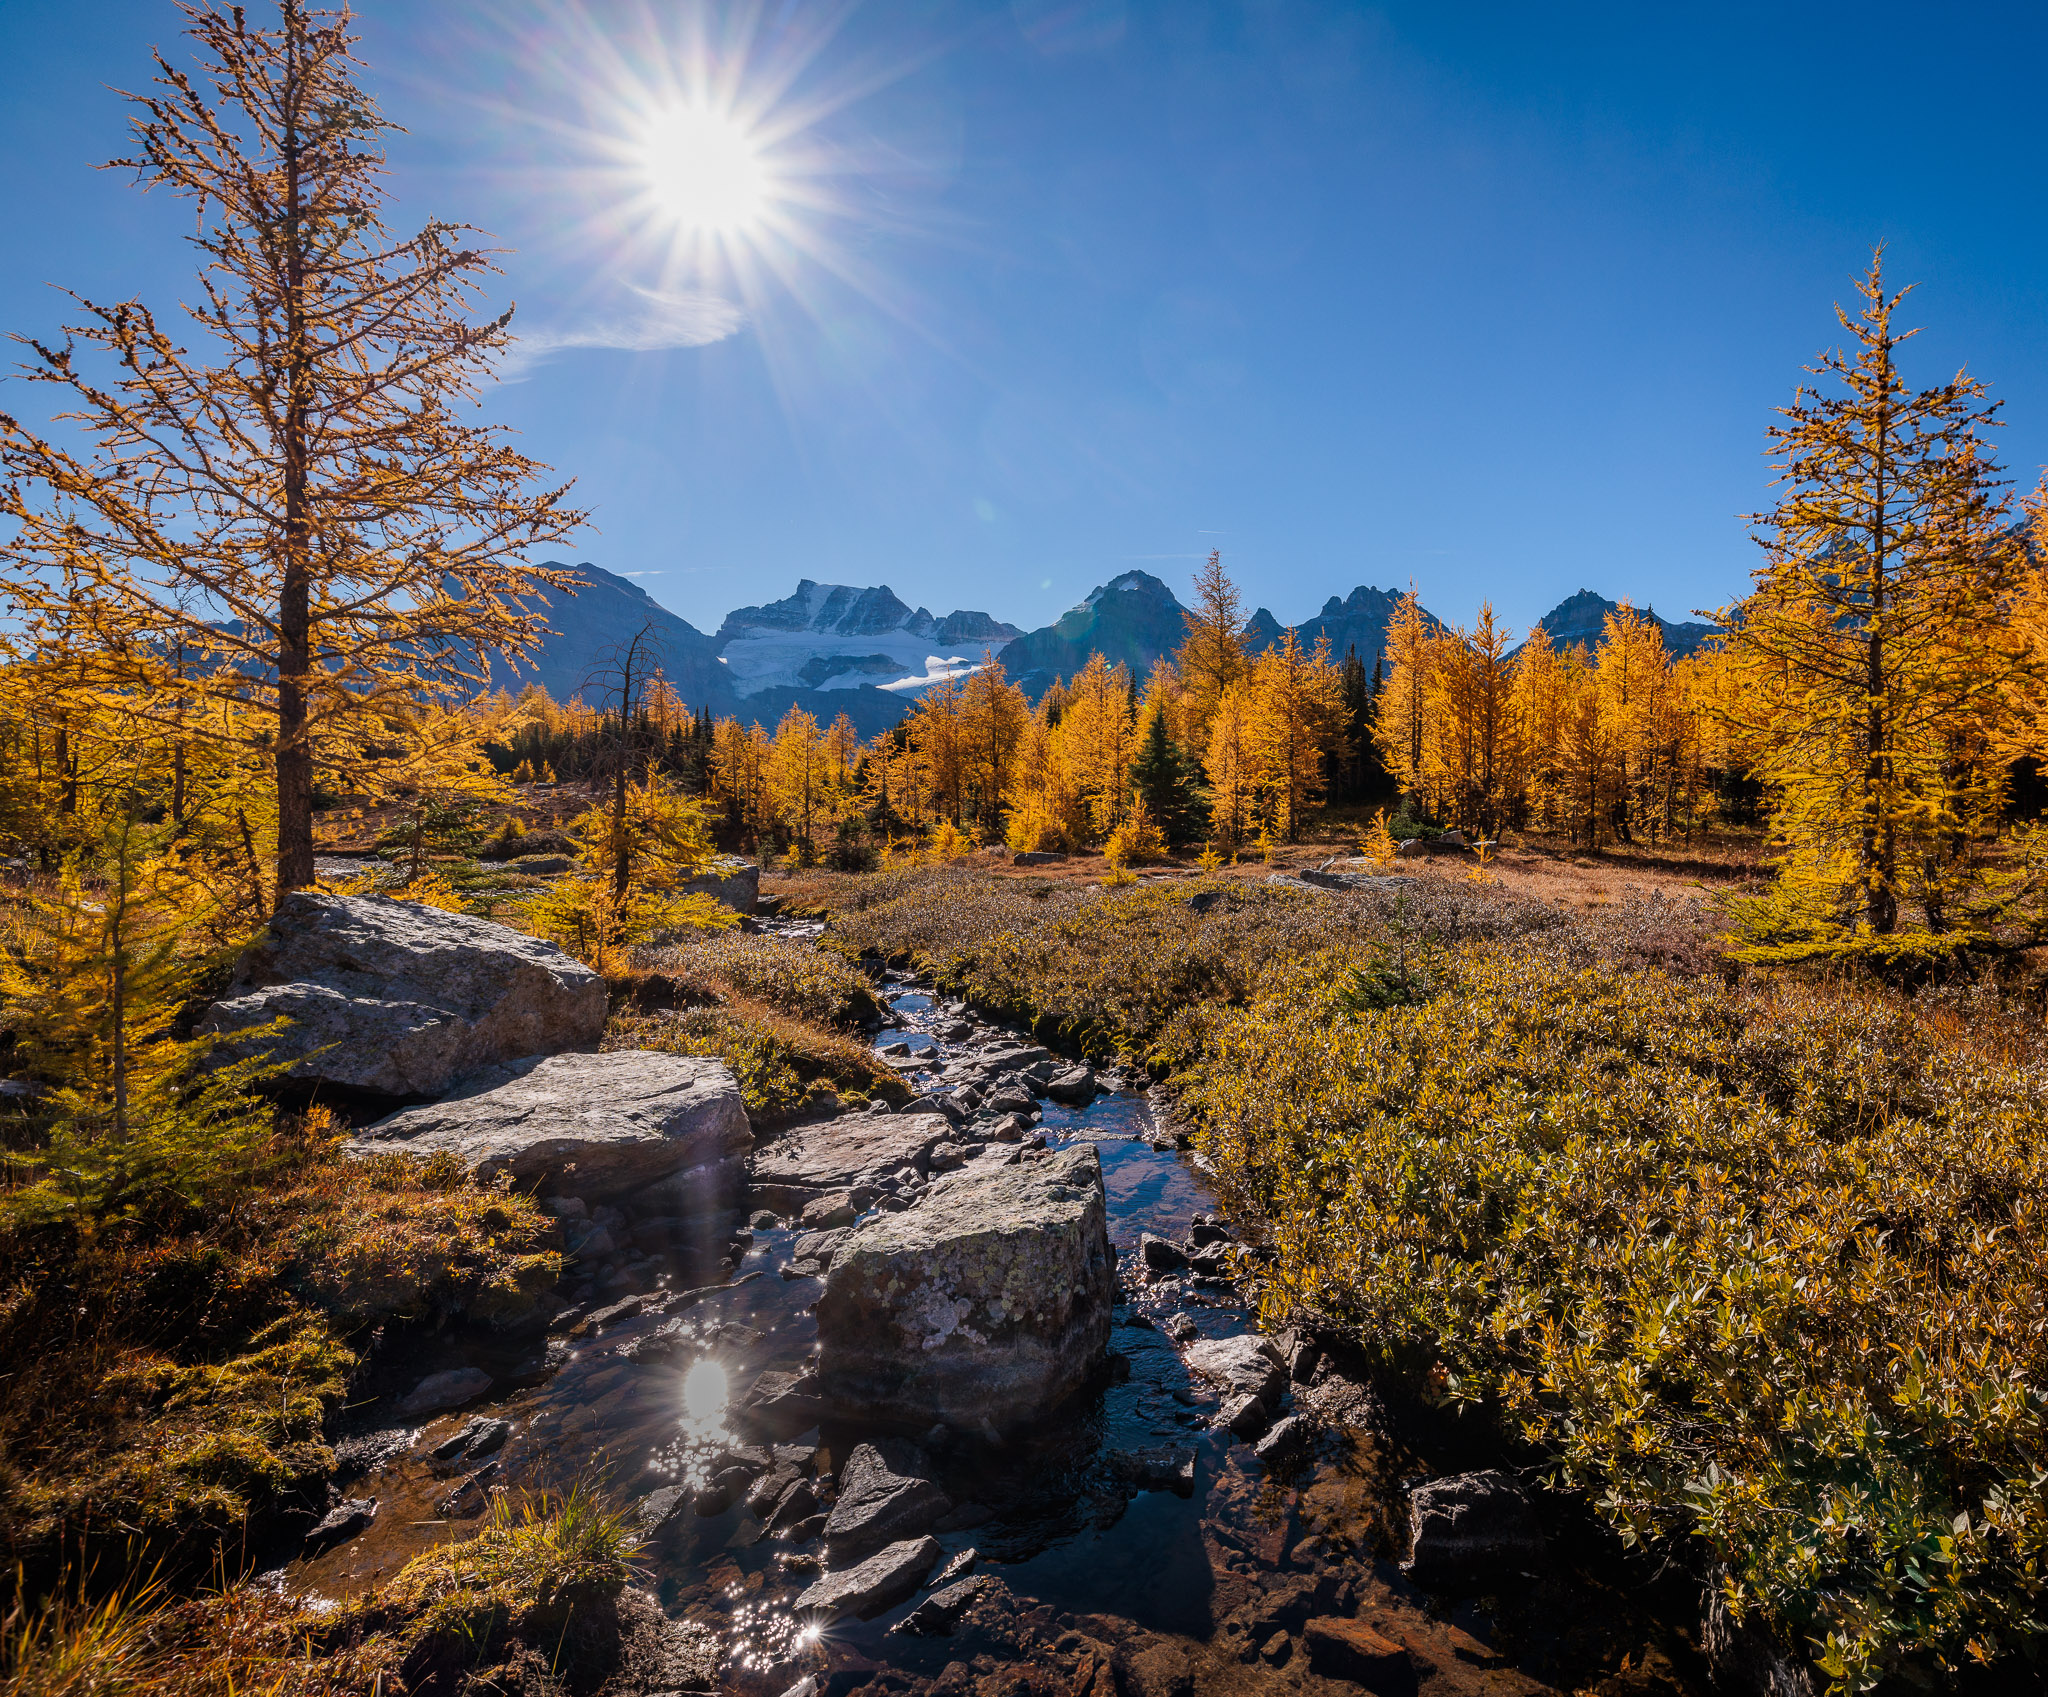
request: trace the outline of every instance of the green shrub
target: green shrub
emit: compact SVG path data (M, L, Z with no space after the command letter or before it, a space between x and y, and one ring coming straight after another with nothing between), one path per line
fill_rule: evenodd
M1364 1006L1343 950L1311 956L1211 1022L1182 1101L1231 1201L1267 1220L1279 1257L1263 1295L1270 1319L1315 1313L1450 1402L1483 1405L1550 1456L1632 1543L1702 1541L1732 1573L1733 1598L1805 1647L1844 1692L1899 1671L1926 1680L2036 1647L2048 1557L2041 1457L2048 1442L2048 1291L2041 1251L2048 1220L2048 1075L1944 1039L1910 1005L1795 988L1746 991L1587 961L1580 950L1525 941L1463 947L1434 997L1418 1005Z
M877 1097L899 1102L909 1099L909 1089L875 1060L871 1047L841 1033L811 1025L764 1004L735 997L720 1005L613 1017L603 1042L606 1049L646 1048L723 1059L732 1070L750 1119L772 1123L810 1109L829 1093L855 1104Z
M635 967L668 978L687 991L693 988L711 1000L726 992L762 1002L798 1018L825 1025L854 1026L886 1017L867 977L840 958L799 939L730 931L693 936L637 950Z

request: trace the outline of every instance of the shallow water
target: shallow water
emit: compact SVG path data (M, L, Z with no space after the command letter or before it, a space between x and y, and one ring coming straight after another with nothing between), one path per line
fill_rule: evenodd
M789 1602L812 1580L819 1543L795 1547L767 1535L741 1505L715 1516L677 1515L646 1554L646 1582L670 1613L718 1628L728 1648L723 1687L746 1697L776 1697L807 1671L828 1675L828 1697L871 1679L1007 1697L1083 1686L1093 1650L1073 1648L1074 1634L1125 1659L1150 1645L1185 1655L1195 1689L1322 1686L1301 1652L1258 1657L1259 1611L1314 1584L1319 1605L1374 1621L1409 1647L1411 1670L1385 1689L1537 1691L1541 1679L1615 1692L1691 1690L1672 1665L1686 1647L1624 1599L1566 1571L1528 1582L1521 1595L1448 1603L1414 1594L1385 1559L1397 1550L1397 1479L1431 1469L1361 1430L1331 1441L1283 1477L1271 1477L1243 1444L1209 1428L1216 1400L1191 1378L1161 1324L1174 1319L1208 1338L1246 1331L1252 1317L1227 1285L1146 1276L1135 1251L1142 1232L1180 1239L1213 1201L1188 1156L1149 1146L1155 1129L1144 1097L1115 1092L1079 1110L1044 1102L1041 1130L1053 1148L1087 1140L1099 1151L1120 1282L1110 1373L1060 1414L999 1448L963 1440L932 1458L956 1513L937 1532L947 1556L971 1548L1008 1593L987 1621L979 1608L952 1638L919 1640L889 1630L915 1603L814 1635L792 1617ZM332 1598L376 1585L432 1544L473 1535L493 1489L520 1495L588 1479L628 1497L697 1477L724 1442L723 1409L760 1371L804 1367L814 1352L820 1279L782 1277L797 1232L781 1225L759 1232L734 1273L687 1307L626 1320L597 1337L548 1346L457 1334L399 1342L380 1369L380 1385L401 1391L429 1371L478 1365L497 1381L488 1400L426 1422L410 1450L348 1489L380 1500L375 1524L355 1541L289 1566L288 1585ZM1133 1489L1114 1464L1117 1451L1190 1443L1198 1456L1192 1496ZM478 1412L510 1420L513 1434L482 1479L475 1464L434 1462L429 1451ZM908 1039L938 1059L930 1029L958 1016L919 987L889 985L896 1023L876 1043ZM695 1344L666 1364L633 1364L618 1350L676 1317L691 1328ZM667 1265L660 1294L712 1283L719 1244ZM829 1427L817 1435L819 1472L834 1472L862 1433ZM1189 1697L1177 1674L1170 1693L1136 1697Z

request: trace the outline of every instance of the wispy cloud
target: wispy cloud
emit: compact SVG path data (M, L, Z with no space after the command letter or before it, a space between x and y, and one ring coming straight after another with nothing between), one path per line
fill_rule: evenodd
M500 363L500 376L515 379L534 363L565 351L580 349L646 352L702 346L728 338L743 328L747 319L738 305L720 296L698 292L669 293L633 287L631 299L620 308L573 323L542 326L521 334Z

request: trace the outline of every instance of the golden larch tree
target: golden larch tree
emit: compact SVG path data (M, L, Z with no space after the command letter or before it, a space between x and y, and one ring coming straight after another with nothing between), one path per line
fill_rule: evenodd
M1850 344L1824 353L1811 371L1830 388L1801 388L1769 434L1784 495L1760 520L1764 557L1749 595L1721 616L1739 686L1728 698L1756 775L1772 795L1774 836L1782 849L1778 908L1753 913L1752 936L1783 932L1799 946L1827 947L1815 928L1890 937L1910 902L1930 932L1948 931L1977 874L1977 846L1991 830L2000 775L1970 753L2030 665L2025 643L2007 626L2006 609L2024 563L1984 438L1997 409L1967 372L1916 392L1899 370L1898 294L1884 284L1881 248L1858 283L1859 312L1836 311Z
M404 239L386 231L383 140L393 127L360 88L345 16L283 0L274 27L259 27L242 8L183 7L201 65L195 76L159 54L153 89L136 97L135 153L113 164L191 203L202 264L185 328L173 330L138 300L101 304L73 295L80 314L58 342L31 341L26 381L56 390L73 429L62 441L0 414L0 501L10 602L35 644L85 653L99 685L132 691L168 723L220 697L235 701L275 772L278 888L312 883L315 763L357 761L385 707L431 689L471 692L494 651L518 651L537 637L532 597L569 579L523 561L583 521L498 430L458 418L509 339L508 316L470 321L492 260L467 227L434 220Z

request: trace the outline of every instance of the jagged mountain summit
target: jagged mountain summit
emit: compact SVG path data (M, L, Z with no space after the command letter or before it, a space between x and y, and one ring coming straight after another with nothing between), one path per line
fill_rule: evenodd
M860 588L801 580L792 596L765 605L740 608L727 615L714 640L735 692L747 698L773 688L806 688L832 692L870 685L908 697L944 677L963 675L1020 635L1019 629L980 611L956 611L937 619L925 608L910 609L886 586Z
M1311 653L1320 639L1328 638L1331 659L1341 662L1348 651L1355 648L1361 662L1370 672L1384 652L1388 624L1401 599L1401 592L1360 585L1346 597L1330 596L1317 616L1294 627L1299 645ZM1279 643L1285 628L1262 606L1247 623L1247 649L1255 655Z
M1551 610L1538 622L1559 650L1583 643L1590 649L1598 645L1608 615L1619 610L1620 604L1583 588ZM1647 606L1636 609L1661 627L1667 651L1675 657L1693 653L1718 633L1713 625L1695 621L1676 623L1663 619Z
M644 626L654 636L660 669L685 703L773 726L790 706L802 706L826 724L845 711L864 736L895 725L919 693L941 678L972 672L990 652L1034 701L1058 678L1071 679L1095 652L1127 666L1140 685L1156 661L1178 650L1187 635L1182 604L1161 579L1135 569L1112 579L1046 627L1026 633L984 611L956 611L941 618L907 605L884 585L866 588L801 581L792 596L734 610L711 636L661 606L634 583L586 562L573 568L585 585L575 596L554 596L546 615L553 629L536 654L505 681L513 686L538 680L558 699L600 699L611 657ZM1361 584L1294 628L1304 650L1326 636L1334 660L1353 648L1369 671L1381 656L1399 592ZM1597 644L1605 618L1619 604L1582 589L1538 621L1558 645ZM1657 620L1674 655L1693 652L1716 633L1710 625ZM1247 622L1247 646L1256 654L1280 641L1285 627L1263 606Z
M1033 698L1039 697L1056 679L1070 678L1084 667L1091 653L1100 652L1109 663L1123 662L1141 682L1158 659L1180 648L1186 633L1182 606L1165 583L1148 573L1133 570L1110 580L1048 626L1018 637L1001 655L1006 673Z

